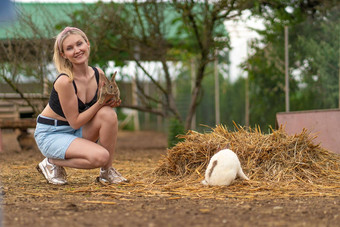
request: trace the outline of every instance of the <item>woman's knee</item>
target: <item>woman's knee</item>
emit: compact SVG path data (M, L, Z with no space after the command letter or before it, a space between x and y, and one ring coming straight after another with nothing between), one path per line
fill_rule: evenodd
M91 156L89 161L90 161L94 168L96 168L101 167L106 165L109 160L110 154L109 156L109 152L105 149L101 149L100 151L94 152L95 153Z
M100 136L100 131L103 129L108 129L104 132L107 133L111 133L115 132L118 128L118 120L116 112L111 108L109 107L102 107L96 114L94 118L87 124L83 127L83 138L87 139L94 142L97 141Z
M106 107L108 106L104 107L103 107L97 112L96 117L100 119L102 121L107 124L117 124L118 121L116 112L115 111L115 110L110 107Z

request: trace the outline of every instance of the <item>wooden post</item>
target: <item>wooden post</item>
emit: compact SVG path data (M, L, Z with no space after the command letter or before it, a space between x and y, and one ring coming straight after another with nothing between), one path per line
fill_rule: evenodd
M145 125L149 126L150 124L150 114L147 112L145 112L144 115L144 119ZM150 95L150 84L149 82L145 82L144 85L145 93L148 95Z
M249 127L249 77L247 74L245 81L245 126L248 127Z
M215 85L215 124L218 125L220 124L220 104L219 81L218 63L218 52L216 48L215 53L214 69Z
M164 130L163 122L163 118L159 115L157 115L157 130L160 131ZM162 83L161 79L162 81L160 70L158 67L157 73L157 77L160 84L162 84ZM159 110L163 108L161 103L159 103L158 102L157 107Z
M0 127L0 152L3 152L3 148L2 135L2 131Z
M48 88L48 80L45 75L43 78L43 96L48 96L49 95Z
M250 66L248 62L248 72L245 79L245 126L248 127L249 127L249 76ZM249 47L250 45L248 40L247 43L247 58L249 63L249 55L250 57L249 51Z
M286 112L288 112L290 111L289 94L289 59L288 42L288 26L285 26L284 28L285 46L285 108Z
M194 59L191 59L191 90L192 92L195 86L195 64ZM194 130L196 129L196 114L194 114L192 118L191 125L191 129Z
M132 79L132 105L137 105L137 88L136 84L137 76L137 65L136 67L136 74L134 79ZM134 120L134 127L135 131L139 131L140 130L140 126L139 121L138 112L137 110L133 110Z
M138 67L136 61L135 63L135 77L136 78L132 79L132 105L136 105L137 107L137 83L136 85L138 78ZM134 127L135 131L139 131L140 129L140 125L139 121L138 112L137 110L134 110ZM140 47L137 45L135 45L134 48L134 57L138 62L140 59Z

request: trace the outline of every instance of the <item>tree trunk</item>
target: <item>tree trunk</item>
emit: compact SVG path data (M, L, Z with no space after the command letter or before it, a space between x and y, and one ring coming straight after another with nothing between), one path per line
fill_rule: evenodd
M192 92L191 98L191 102L189 108L188 113L185 124L185 129L188 130L191 128L191 123L197 107L198 103L198 96L200 93L202 85L202 80L203 78L206 65L207 64L206 57L202 57L202 58L199 63L199 68L195 82L195 86Z

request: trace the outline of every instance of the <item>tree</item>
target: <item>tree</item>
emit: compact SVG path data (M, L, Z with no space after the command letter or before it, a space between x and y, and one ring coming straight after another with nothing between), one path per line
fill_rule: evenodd
M174 101L173 82L175 75L171 75L169 68L169 61L188 61L195 58L196 65L194 83L191 95L191 101L188 107L185 122L186 129L190 128L192 119L198 104L207 65L214 60L214 50L228 46L228 39L221 42L218 38L226 35L222 30L218 30L219 25L224 28L223 21L237 17L245 9L250 6L247 1L204 1L197 3L193 1L179 1L175 0L170 2L166 1L146 1L142 3L135 1L131 4L99 3L90 9L74 13L74 24L82 28L91 34L93 46L96 54L93 58L93 62L105 65L104 61L113 60L119 63L128 59L133 60L149 79L157 87L158 96L151 97L145 91L141 81L137 80L138 94L141 101L138 105L130 106L122 106L156 114L166 118L173 116L179 120L183 120ZM160 62L162 67L162 77L159 79L145 68L142 61L154 60Z
M339 98L339 51L340 17L340 6L328 11L323 17L315 18L307 18L307 20L301 23L296 25L296 39L292 46L292 48L299 50L294 55L295 62L292 66L293 70L300 72L298 79L300 84L299 91L291 102L294 104L295 109L299 110L308 108L313 109L338 108ZM303 103L308 104L308 106L300 105Z
M270 2L262 1L255 14L261 13L261 17L265 19L265 29L259 32L262 36L261 40L254 41L253 46L255 54L248 59L248 63L243 66L248 70L251 83L251 116L252 124L259 124L263 127L269 124L274 125L276 112L284 111L284 38L283 29L284 25L289 26L289 32L290 92L291 110L298 110L335 108L338 101L338 68L336 67L339 56L339 45L338 41L339 29L339 4L334 1L274 1Z
M216 28L219 24L223 24L224 20L229 20L238 16L246 9L250 6L247 1L217 1L214 5L205 0L203 4L198 4L193 1L180 1L174 0L177 11L181 13L184 22L192 39L195 41L194 46L197 51L197 67L193 89L188 114L186 120L186 128L189 128L194 114L198 104L198 98L202 88L202 82L205 75L205 70L208 64L214 60L214 50L221 49L220 43L215 41L219 34L214 33ZM196 9L197 6L200 9Z

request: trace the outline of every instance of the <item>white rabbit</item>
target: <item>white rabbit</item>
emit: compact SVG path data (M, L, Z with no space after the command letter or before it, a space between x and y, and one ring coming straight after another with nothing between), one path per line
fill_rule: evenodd
M250 179L243 173L240 162L236 154L232 150L228 149L223 149L212 156L205 173L205 180L202 181L202 184L207 185L220 185L218 186L226 185L226 186L230 185L237 176L248 181Z

